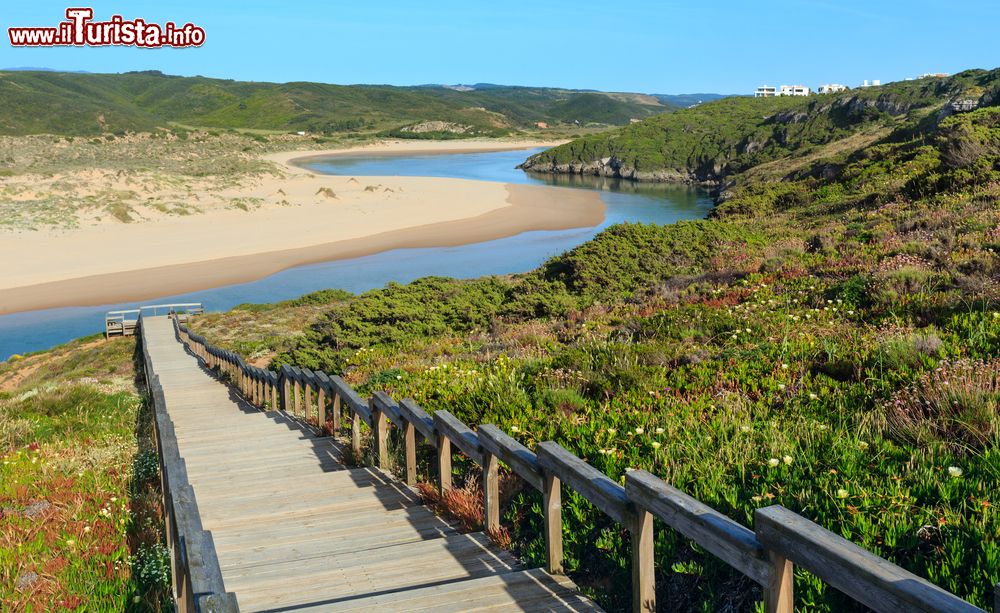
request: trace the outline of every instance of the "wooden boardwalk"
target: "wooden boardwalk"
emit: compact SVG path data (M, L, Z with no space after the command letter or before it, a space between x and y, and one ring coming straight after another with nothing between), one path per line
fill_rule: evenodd
M226 591L235 593L241 611L594 611L600 609L578 594L571 580L536 569L524 570L513 556L497 547L482 533L463 534L425 507L408 486L375 468L346 468L341 461L341 445L330 437L317 437L310 428L280 412L263 412L242 401L231 387L219 383L176 338L173 322L165 317L143 317L143 331L152 368L158 376L204 529L212 533Z

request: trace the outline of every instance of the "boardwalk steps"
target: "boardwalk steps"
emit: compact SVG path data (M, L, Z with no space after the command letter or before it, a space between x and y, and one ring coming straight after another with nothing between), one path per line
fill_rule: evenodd
M575 491L630 534L633 611L671 610L671 603L657 603L654 522L689 539L760 586L766 613L793 613L794 564L873 610L971 613L983 610L777 504L754 511L753 531L643 470L627 472L622 485L552 441L528 448L494 425L468 426L444 409L429 415L411 399L397 402L381 391L364 400L340 377L286 365L277 372L254 367L232 352L217 348L183 326L159 320L140 326L157 419L164 478L169 543L175 563L175 582L182 611L237 611L237 605L245 610L380 611L559 611L598 610L563 576L562 490ZM499 466L541 493L547 568L523 570L510 555L495 548L481 533L464 534L420 505L408 486L375 468L345 468L339 442L316 436L306 422L314 420L350 437L349 450L355 458L368 451L379 468L389 465L389 440L396 440L403 455L402 477L409 486L417 482L417 446L431 446L437 459L432 469L440 493L452 489L453 453L462 453L483 484L484 524L491 530L500 528ZM208 372L216 372L234 382L232 389L212 383ZM1000 613L1000 588L998 584L993 613ZM178 447L188 450L188 468ZM187 534L189 547L177 536Z
M523 569L514 557L494 545L483 533L464 534L426 508L410 488L375 468L347 468L340 459L344 451L335 439L317 436L311 428L281 412L257 410L219 382L177 341L173 322L168 318L142 317L142 333L148 363L157 378L203 528L210 533L225 591L234 595L241 611L291 610L316 611L595 611L600 609L579 595L569 579L539 570Z

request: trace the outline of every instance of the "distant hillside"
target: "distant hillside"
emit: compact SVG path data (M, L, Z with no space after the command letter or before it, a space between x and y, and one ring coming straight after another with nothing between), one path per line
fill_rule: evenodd
M398 87L379 85L338 85L304 82L276 84L166 75L153 71L113 74L85 74L44 71L0 71L0 134L18 135L40 133L88 135L104 132L148 130L171 122L201 127L306 131L318 133L382 132L398 134L401 128L433 121L459 127L454 130L464 136L500 136L533 126L536 122L615 125L673 110L654 97L637 94L586 92L562 89L497 86L448 87L442 86Z
M818 147L858 133L910 124L915 126L951 102L967 99L979 105L996 104L1000 72L972 70L947 78L932 78L890 84L885 86L821 96L766 98L730 97L655 117L615 130L584 137L532 157L522 166L531 171L616 176L646 180L699 182L714 182L757 165L784 158L805 156Z
M656 108L651 104L639 104L631 100L626 100L601 93L582 93L566 100L554 104L552 108L552 115L561 121L568 123L576 121L578 117L589 117L592 122L611 124L627 124L631 119L645 117L646 113L640 111L646 108Z

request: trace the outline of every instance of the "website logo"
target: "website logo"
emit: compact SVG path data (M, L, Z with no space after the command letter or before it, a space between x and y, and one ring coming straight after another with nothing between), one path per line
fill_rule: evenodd
M204 29L192 23L180 26L171 21L163 24L151 23L140 18L127 20L120 15L114 15L107 21L93 22L94 12L91 7L66 8L66 20L53 27L9 27L8 32L10 44L15 47L90 46L132 46L144 48L172 47L177 48L201 46L205 42L206 36Z

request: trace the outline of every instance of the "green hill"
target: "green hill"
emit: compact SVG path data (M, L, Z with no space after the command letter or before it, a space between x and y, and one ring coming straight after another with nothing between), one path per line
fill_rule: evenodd
M902 125L916 126L954 100L969 98L979 103L1000 78L1000 72L975 70L948 78L911 81L831 95L758 99L743 97L732 97L661 115L615 130L584 137L530 158L523 166L531 171L593 174L652 180L680 180L694 182L713 182L766 162L808 155L819 147L865 130L892 129Z
M529 446L553 439L616 480L641 467L749 527L757 508L780 504L982 607L990 607L1000 572L1000 516L995 511L1000 443L1000 72L971 71L960 75L806 100L726 100L671 114L616 133L659 138L643 152L686 171L700 153L718 162L726 187L712 218L669 225L621 224L524 275L463 280L427 278L351 296L330 292L275 306L243 306L231 313L205 316L193 324L214 343L280 363L340 373L364 395L383 390L395 398L412 398L429 411L447 410L468 424L495 423ZM658 597L673 611L760 611L760 593L751 581L671 530L656 531ZM572 495L563 501L567 572L608 610L632 610L627 534L601 511ZM540 497L527 487L504 502L503 526L516 553L533 565L545 563ZM831 587L799 575L795 587L796 609L828 612L867 610ZM755 152L737 146L747 138L759 143ZM469 501L482 493L468 486Z
M625 100L601 93L582 93L554 104L551 111L553 116L564 122L585 121L608 124L627 124L632 118L643 117L647 114L638 112L646 107L655 108L652 104L640 105L631 100Z
M636 94L585 92L562 89L492 86L461 91L443 86L398 87L382 85L337 85L305 82L263 83L165 75L155 71L114 74L67 73L44 71L0 71L0 134L17 135L40 133L75 134L149 130L170 122L201 127L275 130L326 133L391 131L422 122L443 122L463 126L465 135L503 136L539 122L613 125L673 109L655 98Z

